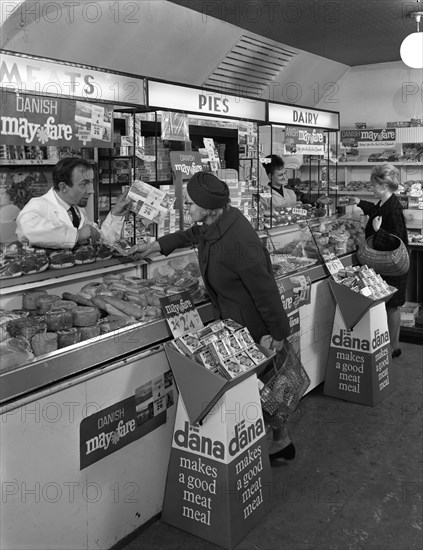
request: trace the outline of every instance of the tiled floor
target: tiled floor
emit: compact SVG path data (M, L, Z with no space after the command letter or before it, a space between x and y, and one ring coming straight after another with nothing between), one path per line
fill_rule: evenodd
M304 398L290 422L290 430L297 449L297 458L292 462L279 464L272 468L273 477L272 510L243 540L236 548L242 550L421 550L423 545L422 504L423 487L422 440L422 390L423 346L401 343L402 356L394 361L395 391L374 408L326 397L319 386ZM159 520L143 530L132 540L124 546L124 550L215 550L219 547L168 525Z

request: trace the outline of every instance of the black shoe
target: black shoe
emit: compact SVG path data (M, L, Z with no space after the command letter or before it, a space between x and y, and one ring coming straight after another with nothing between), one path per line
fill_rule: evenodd
M287 446L280 450L274 453L268 455L271 462L272 461L279 459L283 459L288 461L294 459L296 454L296 450L294 445L291 441Z
M401 354L402 353L400 348L399 348L392 350L392 358L396 358L400 356Z

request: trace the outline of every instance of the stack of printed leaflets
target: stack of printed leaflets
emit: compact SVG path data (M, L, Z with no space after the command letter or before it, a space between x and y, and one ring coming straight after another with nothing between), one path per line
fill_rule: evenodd
M150 222L159 223L165 218L173 206L175 199L169 196L167 193L156 188L151 185L140 180L135 180L130 188L128 192L128 198L131 198L130 210L138 216L149 220Z

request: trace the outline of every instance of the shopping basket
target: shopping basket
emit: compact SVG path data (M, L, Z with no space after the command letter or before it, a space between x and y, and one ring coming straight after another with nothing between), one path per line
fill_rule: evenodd
M285 426L289 417L296 409L300 400L310 384L310 380L301 362L299 355L295 351L291 343L286 340L283 348L275 357L272 367L266 371L260 378L261 382L260 396L261 400L262 408L265 414L266 420L272 428L279 429Z

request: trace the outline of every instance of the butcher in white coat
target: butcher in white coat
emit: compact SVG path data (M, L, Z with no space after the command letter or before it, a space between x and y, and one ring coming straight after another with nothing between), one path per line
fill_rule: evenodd
M53 187L42 196L31 199L20 212L16 221L17 226L16 233L20 242L26 243L38 247L60 249L72 249L78 244L85 244L91 239L96 240L99 232L94 223L89 221L85 210L89 197L93 192L94 172L92 164L87 160L77 157L67 157L60 160L53 169ZM126 211L130 201L124 193L113 207L101 227L101 232L107 241L113 242L120 236Z

